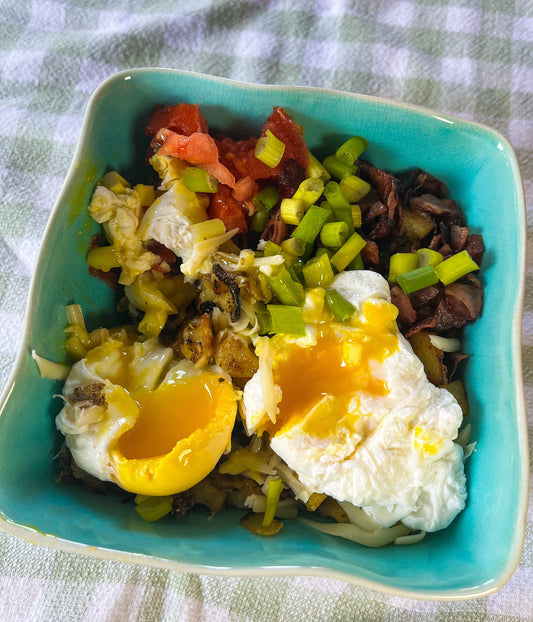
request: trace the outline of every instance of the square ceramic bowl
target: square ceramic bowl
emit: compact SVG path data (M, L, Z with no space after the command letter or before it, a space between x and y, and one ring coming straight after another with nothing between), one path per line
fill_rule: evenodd
M527 439L521 375L520 343L524 269L525 207L520 177L513 151L506 139L489 128L420 108L358 95L309 88L249 85L206 76L170 70L140 69L116 74L101 85L91 99L73 163L45 236L29 300L23 346L3 397L0 424L0 525L7 531L37 543L94 556L204 573L252 575L300 574L335 577L391 593L426 599L458 599L482 596L501 587L517 566L523 544L527 495ZM365 136L370 145L366 155L375 165L395 172L418 166L442 179L464 211L470 228L483 234L487 250L481 275L485 290L483 317L465 331L464 348L470 356L463 375L470 397L472 433L478 449L467 462L468 505L448 529L428 536L418 545L370 549L311 530L297 521L286 521L284 531L273 539L263 539L243 529L238 522L243 512L227 509L209 521L200 509L179 522L170 518L149 524L142 521L130 504L121 504L114 495L98 496L77 485L57 484L53 457L61 441L53 421L62 404L56 397L61 384L41 379L31 355L32 349L51 360L64 360L63 337L66 304L81 303L90 329L118 321L113 311L117 295L88 273L84 257L90 237L98 230L85 211L96 181L109 169L116 169L131 180L144 181L145 125L155 105L180 102L199 103L211 126L241 138L257 133L275 105L282 105L305 129L308 146L322 156L353 133Z

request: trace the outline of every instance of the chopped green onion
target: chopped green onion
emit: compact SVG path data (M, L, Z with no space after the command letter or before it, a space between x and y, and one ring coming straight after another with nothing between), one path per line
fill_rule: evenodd
M333 280L334 276L329 257L327 253L323 253L319 256L316 256L308 261L304 266L302 270L306 285L308 288L323 287L329 284Z
M339 184L333 181L329 181L324 190L324 195L333 211L337 220L347 223L349 235L354 232L354 226L352 214L352 209L348 201L344 195Z
M256 311L256 316L258 323L258 329L259 335L266 335L271 332L272 332L270 315L266 309L263 311Z
M438 277L433 266L428 265L423 267L412 270L403 274L397 275L397 281L406 295L419 290L434 284L438 282Z
M324 183L321 179L311 178L307 178L302 181L292 197L292 199L301 201L306 209L317 201L323 193L324 187Z
M417 259L417 267L423 267L429 265L435 267L443 261L443 256L438 252L434 250L427 248L423 248L416 251Z
M257 210L264 210L268 212L279 202L280 198L278 189L274 186L267 186L262 190L254 197L251 199Z
M305 262L299 258L291 262L287 269L292 279L296 282L303 283L304 279L302 270Z
M340 181L340 187L347 200L351 203L355 202L355 203L363 198L370 192L371 186L365 181L354 175L348 175Z
M358 253L354 259L349 263L345 269L346 270L363 270L365 269L364 265L363 260L360 253Z
M269 480L268 485L266 504L262 526L267 528L271 524L275 516L275 515L279 501L280 494L282 489L282 479L279 478Z
M280 213L281 217L287 224L294 225L298 225L301 221L305 213L305 208L302 200L291 198L286 198L281 201Z
M190 227L194 242L198 242L223 235L225 232L225 226L222 220L217 218L213 219L210 219L193 224Z
M173 502L172 496L164 496L160 497L151 497L143 498L141 502L136 505L135 509L138 513L145 521L152 522L158 520L167 514L172 510Z
M327 254L328 258L332 259L330 258L333 256L333 252L329 249L322 247L318 247L315 254L316 257L319 257L324 254Z
M281 255L283 250L281 246L269 240L265 243L263 251L265 257L273 256L277 255Z
M329 216L329 210L313 205L312 205L305 214L300 223L292 234L292 236L310 244L314 242L322 227Z
M365 246L366 242L359 234L354 232L351 236L331 258L331 263L340 271L344 270L347 266Z
M320 233L320 239L323 245L336 248L342 246L349 236L350 231L346 222L332 222L324 224Z
M305 172L307 178L312 178L319 179L325 184L331 177L330 173L326 169L314 155L310 152L308 152L309 158L309 164Z
M294 334L302 336L305 335L305 323L303 317L303 308L300 306L294 306L270 304L266 306L270 316L271 328L271 332L276 333L283 333Z
M479 270L479 266L475 263L466 250L464 250L452 256L436 266L435 271L442 284L447 285L455 281L469 273L476 270Z
M293 280L287 268L283 264L276 273L266 277L269 285L273 292L281 303L287 305L303 305L305 297L302 284Z
M362 223L362 216L360 206L356 204L352 204L354 205L350 205L352 213L352 217L353 223L355 228L360 228Z
M283 156L285 149L285 144L276 137L270 130L266 130L266 135L258 139L255 148L255 157L271 168L275 168L280 162Z
M286 239L281 242L281 249L285 252L294 255L298 257L302 256L305 252L306 248L306 243L299 239L290 237Z
M204 169L199 167L188 167L182 170L181 177L183 182L188 189L194 192L215 193L218 189L218 180Z
M417 268L418 259L416 253L397 253L390 256L389 273L389 282L393 283L397 281L397 276L411 271Z
M349 202L342 191L341 187L336 181L331 181L327 183L324 189L324 195L329 204L334 211L338 208L346 208L351 210Z
M323 165L330 174L334 177L340 180L349 175L351 175L357 172L358 168L356 165L348 166L342 162L334 155L330 155L323 160Z
M367 141L362 137L358 136L354 136L349 139L338 148L335 155L342 163L348 166L352 166L359 157L367 148Z
M335 290L329 290L325 296L325 301L328 308L340 323L344 322L350 318L356 310L355 307Z
M250 228L254 231L259 232L263 232L267 224L270 215L269 211L262 209L258 209L253 216L251 221Z

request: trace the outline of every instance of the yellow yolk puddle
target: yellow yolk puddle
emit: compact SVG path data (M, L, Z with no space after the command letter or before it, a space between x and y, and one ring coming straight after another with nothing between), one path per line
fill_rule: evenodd
M389 391L385 381L374 376L372 372L372 362L381 363L398 348L398 338L383 327L365 326L363 330L347 330L323 329L314 347L305 348L273 338L274 358L273 370L274 382L282 389L282 398L275 424L267 424L266 429L272 436L297 424L328 395L333 397L320 405L315 413L306 420L306 432L320 438L326 438L334 431L338 422L347 414L350 402L360 392L377 396L387 395Z
M154 391L136 392L133 396L140 408L139 418L133 427L118 439L118 450L128 459L138 459L155 457L169 453L177 442L191 435L194 431L207 425L214 415L214 404L213 395L219 380L219 376L207 377L203 374L172 384L167 384Z

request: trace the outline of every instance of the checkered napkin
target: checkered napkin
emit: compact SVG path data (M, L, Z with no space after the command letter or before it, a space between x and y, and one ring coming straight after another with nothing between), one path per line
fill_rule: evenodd
M528 202L528 245L533 252L533 5L530 0L312 0L154 0L143 2L136 0L0 0L0 384L4 386L18 350L27 294L43 231L68 169L89 95L111 73L138 66L174 67L252 82L319 86L386 97L423 105L490 125L509 137L518 154ZM212 621L387 620L533 620L533 521L530 507L526 544L520 565L508 584L494 595L473 601L450 603L422 602L388 596L333 580L310 578L244 578L210 577L91 559L35 546L1 533L0 538L0 620L25 622L75 620L105 621L200 620ZM524 324L524 376L531 431L533 401L533 253L529 253Z

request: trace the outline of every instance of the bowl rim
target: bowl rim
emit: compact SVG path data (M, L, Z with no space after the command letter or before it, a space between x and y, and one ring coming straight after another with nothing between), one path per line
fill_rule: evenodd
M185 76L255 90L270 90L279 89L317 94L322 92L408 111L449 123L478 130L491 135L501 143L508 153L514 179L518 181L516 190L521 243L518 249L518 264L520 271L515 310L511 325L513 362L516 370L514 386L519 448L523 458L520 465L520 493L513 547L505 565L489 583L463 589L455 589L444 592L437 590L422 591L392 587L373 580L322 567L283 566L221 567L187 563L139 553L128 552L70 541L12 521L6 517L0 509L0 529L10 535L21 538L31 543L71 553L82 554L98 559L138 564L152 567L206 575L244 577L303 576L335 579L390 595L421 600L445 601L468 600L486 596L500 589L511 577L519 564L525 540L529 492L529 452L522 366L521 342L526 270L526 211L524 187L515 152L508 139L495 129L480 123L418 105L380 97L321 87L250 83L197 72L169 68L139 67L117 72L107 77L93 92L86 106L75 150L60 192L48 219L40 244L40 248L28 291L22 332L17 356L0 397L0 418L8 401L29 349L30 331L40 266L50 238L55 218L76 175L93 115L98 102L114 84L143 74Z

